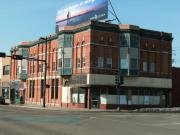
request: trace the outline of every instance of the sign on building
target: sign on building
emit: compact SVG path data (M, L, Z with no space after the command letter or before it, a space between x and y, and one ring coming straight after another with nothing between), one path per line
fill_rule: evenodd
M69 6L67 6L59 10L58 10L56 18L56 31L58 32L60 27L66 26L70 26L77 25L83 22L85 22L91 20L102 20L107 18L108 16L108 0L79 0L79 2L76 2L76 3Z

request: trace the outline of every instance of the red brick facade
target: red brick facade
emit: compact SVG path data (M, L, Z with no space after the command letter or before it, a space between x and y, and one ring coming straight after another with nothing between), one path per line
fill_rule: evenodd
M121 107L129 108L151 106L164 106L169 105L170 81L171 76L172 38L172 34L142 29L137 26L127 25L118 25L96 22L90 22L75 26L64 27L60 32L55 35L48 37L47 52L47 61L48 65L47 72L47 83L50 87L46 89L46 104L51 106L84 108L98 108L105 109L118 107L116 98L122 102ZM120 63L120 46L123 47L121 44L121 35L125 33L129 34L130 42L133 34L138 35L138 47L134 48L130 45L126 47L127 51L128 68L132 67L131 58L137 57L138 64L137 75L129 75L132 71L129 70L125 76L125 83L121 89L120 94L123 96L119 99L117 90L115 86L114 79L115 72L117 71ZM28 76L26 80L25 101L26 103L35 104L42 104L42 96L44 73L44 69L43 62L33 61L28 61ZM39 40L31 43L29 49L29 57L44 60L45 58L45 49L46 45L45 42ZM72 61L72 74L61 74L59 68L66 65L64 58L67 58ZM63 35L65 40L65 36L70 34L73 35L73 45L67 47L60 41L59 36ZM17 61L12 60L11 71L11 80L17 79ZM60 54L59 49L61 48L66 51L72 49L72 57L68 54L63 55L61 64L59 56ZM155 82L158 81L162 83L167 82L167 86L164 86ZM138 54L135 56L130 52L135 50ZM143 71L146 65L147 71ZM151 84L152 81L155 84Z

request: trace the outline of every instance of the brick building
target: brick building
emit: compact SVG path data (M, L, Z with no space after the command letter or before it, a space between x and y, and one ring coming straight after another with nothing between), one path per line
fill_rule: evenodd
M157 107L162 107L170 105L170 98L172 85L171 80L172 34L162 32L143 29L138 26L121 24L119 25L100 22L91 21L75 26L68 26L64 27L56 34L48 37L47 52L47 61L48 65L47 74L47 82L50 86L50 88L46 88L46 104L51 106L85 108L99 108L103 109L116 108L120 104L121 108ZM25 102L31 104L42 104L44 76L44 66L42 62L33 61L29 61L26 82ZM40 59L45 59L45 41L37 40L28 45L28 56ZM115 74L119 67L124 78L124 83L121 87L118 92L115 85ZM14 73L17 68L12 69L12 74Z
M10 58L6 57L8 58L0 58L0 96L3 96L5 98L5 102L8 103L10 102L10 82L9 84L10 80Z
M171 102L173 103L171 103L172 107L180 107L180 100L179 95L180 97L180 92L179 87L180 89L180 83L178 82L180 82L179 78L180 74L180 68L176 67L173 67L172 70L172 93L171 91L172 98Z
M23 101L25 98L25 94L27 86L26 81L28 77L28 73L27 71L28 65L28 61L24 59L22 60L16 60L11 58L11 65L10 80L11 98L11 102L14 103L18 103L20 102L20 98L23 97ZM24 57L29 57L29 47L33 46L31 42L23 42L12 48L11 49L11 55L22 55Z

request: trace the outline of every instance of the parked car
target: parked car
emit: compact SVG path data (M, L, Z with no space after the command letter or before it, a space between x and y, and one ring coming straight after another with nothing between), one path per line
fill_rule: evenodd
M0 104L5 104L5 100L3 96L0 96Z

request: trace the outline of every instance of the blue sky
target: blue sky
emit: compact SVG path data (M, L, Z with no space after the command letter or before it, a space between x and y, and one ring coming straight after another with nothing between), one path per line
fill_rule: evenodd
M42 36L46 36L55 32L55 19L57 10L70 3L75 2L75 0L0 0L0 51L9 52L10 48L23 41L28 41L37 39ZM122 23L125 23L138 25L142 28L145 28L155 30L163 31L173 33L174 40L173 41L173 57L175 60L174 66L180 66L180 31L179 27L180 21L180 0L111 0L113 4L118 16Z

